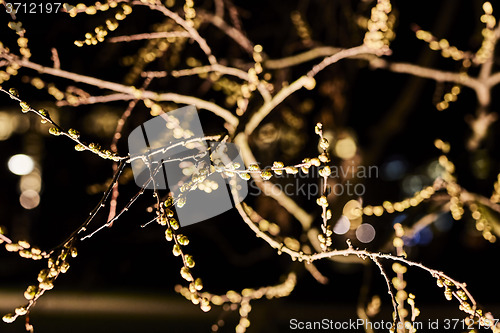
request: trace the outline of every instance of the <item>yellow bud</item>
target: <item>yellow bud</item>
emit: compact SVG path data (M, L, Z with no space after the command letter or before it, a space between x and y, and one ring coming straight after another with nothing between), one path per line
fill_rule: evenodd
M187 281L193 281L193 278L188 268L186 267L182 267L180 271L181 276Z
M272 178L272 174L270 170L264 170L261 172L261 176L263 180L268 180Z
M198 289L198 291L203 289L203 284L201 279L199 278L198 278L194 281L194 285L196 289L197 291Z
M23 316L26 315L27 311L26 307L18 307L15 309L15 313L19 316Z
M181 254L181 250L179 245L177 244L176 243L173 247L173 252L174 256L179 256Z
M189 238L188 240L187 236L180 234L181 235L177 235L177 239L180 244L185 246L189 244Z
M165 237L167 241L171 241L173 238L173 233L172 229L168 228L165 232Z
M4 315L2 319L5 323L12 323L16 320L17 316L13 314L9 314L11 313Z
M192 256L190 255L185 255L185 258L184 258L186 262L187 267L189 268L193 268L195 266L195 262Z

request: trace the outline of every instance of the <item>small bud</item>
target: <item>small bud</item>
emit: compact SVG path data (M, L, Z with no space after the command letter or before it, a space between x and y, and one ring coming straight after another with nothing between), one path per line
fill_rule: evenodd
M15 313L19 316L23 316L26 315L27 311L26 307L18 307L15 309Z
M17 252L23 248L16 243L7 243L6 242L5 247L8 252Z
M166 226L167 224L167 218L164 216L160 216L162 217L157 218L158 223L163 226Z
M27 113L30 109L30 105L27 103L23 101L21 101L20 104L21 109L23 113Z
M329 146L329 143L327 139L326 138L322 138L320 141L319 145L322 150L328 150Z
M74 246L73 249L72 247L70 251L71 253L71 257L75 258L76 256L77 258L78 253L76 248Z
M76 130L71 128L71 129L68 130L68 134L72 137L76 139L78 139L80 137L80 133Z
M452 299L452 291L448 288L446 288L444 293L445 297L448 301L451 301Z
M30 246L29 242L28 242L24 240L19 240L21 241L18 241L19 246L20 246L25 249L31 248L30 247Z
M179 208L181 208L185 205L186 201L186 198L184 197L180 197L177 202L176 206Z
M189 244L189 238L188 240L187 236L180 234L181 235L177 235L177 239L180 244L184 246L185 246Z
M263 170L261 173L261 176L263 180L268 180L272 178L272 174L271 171L267 170Z
M195 262L192 256L190 255L185 255L185 259L187 267L189 268L193 268L195 266Z
M326 196L322 195L324 196L322 196L316 200L316 202L319 206L324 207L328 207L328 202Z
M2 319L5 323L12 323L16 320L17 316L13 314L9 313L9 314L4 315Z
M319 175L323 177L327 177L331 175L331 168L328 166L326 166L319 171Z
M283 162L275 161L273 164L273 169L282 169L284 167L284 163ZM283 171L281 170L274 170L274 172L278 175L282 175L283 173Z
M47 110L42 108L43 109L39 109L38 111L40 114L41 115L45 117L48 117L49 115L48 111Z
M194 282L194 284L197 291L198 289L198 291L203 289L203 284L201 279L199 278L197 278Z
M61 266L61 273L66 273L68 270L70 266L68 262L64 262Z
M83 151L87 148L85 146L81 144L77 144L75 147L75 150L78 151Z
M320 123L318 122L315 127L315 132L318 136L321 133L322 129L322 123Z
M210 303L207 298L203 298L201 302L200 309L201 307L202 311L206 312L210 311L211 308Z
M34 285L30 285L26 290L24 293L24 297L28 300L32 300L35 296L38 290L38 287Z
M256 164L251 164L250 166L249 164L248 170L251 171L257 171L259 170L259 166Z
M176 243L173 247L173 251L172 251L174 255L175 256L179 256L182 252L179 245L177 244Z
M183 278L187 281L193 281L193 278L188 268L186 267L182 267L180 271L182 278Z
M317 167L319 167L321 164L320 160L317 158L312 158L310 161L311 165L313 165Z
M40 288L45 290L49 290L53 289L54 286L52 282L50 281L46 281L48 282L41 282L39 285Z
M169 209L165 209L165 213L168 218L172 218L174 215L173 211Z
M250 180L251 177L249 173L239 173L240 178L244 180Z
M165 207L169 207L173 205L173 198L169 196L164 202Z
M169 221L171 227L175 230L179 229L180 226L178 222L175 218L171 218Z
M173 232L171 228L167 228L169 229L166 229L165 233L165 237L167 241L172 241L173 237Z
M328 155L323 152L322 154L318 156L319 160L323 163L328 163L330 161L328 157Z
M20 96L19 95L18 91L14 88L10 88L9 91L10 94L16 97Z
M49 130L49 132L50 134L55 136L59 136L61 133L59 129L55 127L51 127Z

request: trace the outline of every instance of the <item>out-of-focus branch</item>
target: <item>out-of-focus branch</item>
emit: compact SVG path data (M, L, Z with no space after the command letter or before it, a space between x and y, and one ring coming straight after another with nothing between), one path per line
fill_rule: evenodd
M241 31L236 28L231 26L227 23L220 17L204 11L199 10L198 13L199 16L206 21L212 24L223 32L232 39L246 51L250 54L252 54L254 45Z
M182 31L174 31L170 32L158 32L130 35L114 37L108 39L108 42L114 43L121 42L129 42L133 41L153 39L166 38L186 38L192 36L188 32Z
M113 82L103 80L55 68L42 66L25 59L21 59L11 54L3 54L2 56L8 60L16 63L23 67L32 69L38 71L39 73L52 75L57 77L64 78L77 82L88 84L100 88L122 93L131 97L127 99L142 98L146 98L158 101L169 101L181 104L192 104L202 109L210 111L226 120L234 129L238 123L238 118L229 111L221 107L214 103L190 96L181 95L173 93L158 93L146 90L142 91L132 86L128 86ZM118 97L115 94L113 98Z
M224 66L225 65L216 64L214 65L202 66L188 69L176 70L171 72L171 76L177 77L193 75L212 72L234 76L239 78L250 83L251 81L249 74L246 72L237 68ZM264 85L260 82L256 82L257 89L263 98L265 102L269 102L272 98L270 93Z
M298 65L305 62L318 58L323 57L330 56L342 50L342 48L339 48L327 46L322 46L324 47L319 47L294 55L278 59L268 59L263 62L264 67L271 69L279 69L286 68Z

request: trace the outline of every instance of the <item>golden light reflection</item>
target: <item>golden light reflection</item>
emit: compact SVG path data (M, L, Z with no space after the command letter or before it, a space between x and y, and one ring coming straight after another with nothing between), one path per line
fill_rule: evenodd
M347 159L351 159L355 156L357 149L356 143L355 142L353 138L349 136L349 137L344 138L337 141L335 145L335 154L342 159L346 160Z

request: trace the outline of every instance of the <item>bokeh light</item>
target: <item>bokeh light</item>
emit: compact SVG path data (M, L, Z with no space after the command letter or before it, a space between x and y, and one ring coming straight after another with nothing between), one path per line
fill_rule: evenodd
M357 148L356 143L355 143L353 138L351 137L347 137L337 141L335 145L335 154L342 159L351 159L355 156Z
M39 205L40 201L40 196L37 191L33 190L26 190L20 195L19 200L22 207L26 209L33 209L37 207Z
M370 224L364 223L366 224L361 224L356 230L356 236L359 241L363 243L368 243L372 241L375 238L376 232L373 226Z
M17 124L16 123L15 117L11 116L9 113L5 112L0 112L0 141L7 140L12 134L16 128Z
M336 223L333 229L333 231L335 234L342 235L348 232L351 226L351 222L349 220L346 216L342 215Z
M26 175L32 172L34 168L35 165L33 160L30 156L23 154L18 154L11 157L8 162L8 167L11 172L17 175Z

